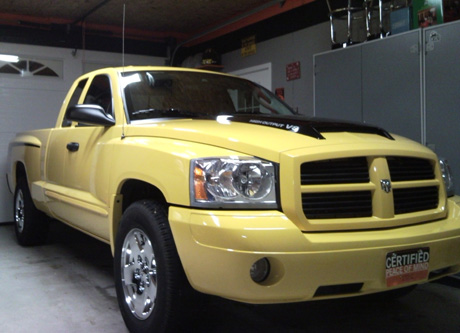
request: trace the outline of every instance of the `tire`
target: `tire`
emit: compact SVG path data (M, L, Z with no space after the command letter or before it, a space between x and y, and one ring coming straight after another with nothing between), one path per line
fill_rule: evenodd
M23 246L41 245L46 242L49 229L49 220L47 216L36 208L32 200L28 186L27 180L23 177L18 180L14 195L14 217L15 233L19 244Z
M174 319L184 304L184 296L190 287L187 282L174 242L167 217L166 207L156 202L144 200L131 204L123 214L115 243L114 272L118 303L125 323L130 332L160 332L173 331L178 321Z

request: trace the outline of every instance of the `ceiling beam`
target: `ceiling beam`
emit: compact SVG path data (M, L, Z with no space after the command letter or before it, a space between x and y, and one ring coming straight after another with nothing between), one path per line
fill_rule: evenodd
M122 26L117 26L78 21L55 17L39 17L30 15L26 15L6 13L0 13L0 25L4 25L20 27L31 27L49 31L53 25L64 25L81 27L93 33L100 31L102 35L109 33L115 37L122 37L123 31ZM156 42L163 41L168 38L175 38L179 40L186 40L189 36L188 34L173 32L157 32L143 29L129 28L125 28L125 37L131 39L143 40Z
M200 32L195 33L192 37L182 43L181 46L188 47L194 46L222 36L229 33L236 31L248 26L262 21L272 17L294 9L312 2L316 0L286 0L282 1L278 0L279 1L273 1L266 6L262 6L248 12L235 17L222 24L213 27L209 27Z

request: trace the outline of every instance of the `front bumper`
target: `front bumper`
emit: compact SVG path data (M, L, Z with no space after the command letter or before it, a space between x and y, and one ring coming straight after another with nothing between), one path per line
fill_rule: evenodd
M388 253L401 250L430 248L429 275L421 280L402 284L397 287L425 282L460 271L460 197L455 196L448 201L448 218L432 222L397 228L362 231L303 233L282 213L275 211L209 211L170 207L169 218L177 249L186 274L192 287L201 292L249 303L276 303L302 301L321 298L350 296L387 290L385 261ZM249 275L252 264L263 257L268 258L271 268L269 277L263 283L255 283Z

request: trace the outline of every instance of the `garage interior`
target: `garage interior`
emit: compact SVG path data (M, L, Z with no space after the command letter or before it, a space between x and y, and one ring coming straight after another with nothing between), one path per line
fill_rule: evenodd
M460 65L460 22L458 1L444 0L444 16L438 15L436 24L392 32L390 19L396 10L413 9L417 2L383 1L384 7L379 8L376 1L359 2L359 8L351 7L351 1L341 4L332 0L222 0L154 1L93 0L57 1L12 0L0 2L0 55L16 55L21 60L15 65L0 59L0 93L2 121L0 125L0 172L6 173L9 141L19 132L30 129L52 127L66 92L75 79L82 74L102 67L138 65L174 66L216 70L249 78L282 96L287 103L304 116L326 117L375 124L428 146L450 162L456 183L456 193L460 193L460 157L455 143L459 137L457 126L460 122ZM5 182L0 188L0 331L8 332L127 332L118 308L112 274L112 257L108 246L58 223L53 223L47 245L23 248L16 244L12 222L12 196ZM206 299L207 306L191 309L191 319L187 331L230 332L415 331L422 332L457 331L460 324L460 276L451 276L430 284L419 286L414 292L398 300L370 297L280 305L253 306L215 298ZM366 7L377 17L382 10L386 22L366 27ZM206 52L212 48L213 58Z

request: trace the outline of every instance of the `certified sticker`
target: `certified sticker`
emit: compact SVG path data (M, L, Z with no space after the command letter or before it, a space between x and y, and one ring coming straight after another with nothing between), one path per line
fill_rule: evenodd
M397 286L402 284L426 279L428 277L430 253L428 247L425 248L406 250L405 251L391 252L387 254L385 263L386 267L386 285L389 287Z

